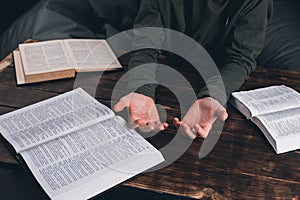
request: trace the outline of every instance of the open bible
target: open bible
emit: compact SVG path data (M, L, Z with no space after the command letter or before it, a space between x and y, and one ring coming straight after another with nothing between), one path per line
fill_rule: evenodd
M114 53L106 40L94 39L67 39L63 40L55 40L23 44L19 44L19 51L14 51L13 54L17 80L18 85L30 83L75 77L75 72L86 72L122 69L122 67Z
M88 199L164 161L163 155L135 131L127 127L127 123L119 116L115 116L111 109L100 103L82 89L79 88L72 91L35 104L7 114L0 116L0 131L2 135L12 147L21 162L24 163L47 194L52 199L59 199L63 200L70 199Z
M232 93L232 97L229 102L238 109L247 119L251 119L262 131L270 143L278 154L298 149L300 148L300 94L292 88L282 85L278 86L273 86L247 91L236 92Z

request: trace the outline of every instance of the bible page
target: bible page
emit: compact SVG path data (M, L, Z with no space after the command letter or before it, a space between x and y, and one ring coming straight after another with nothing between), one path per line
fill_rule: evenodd
M30 75L42 73L46 73L58 71L62 70L73 69L74 67L69 57L65 47L62 40L55 40L51 41L40 42L27 44L20 44L19 46L23 63L24 71L25 75Z
M300 107L300 94L296 91L286 86L283 85L279 86L274 86L263 88L247 91L235 92L231 95L238 100L249 109L252 117L258 115L272 112L276 112L282 110Z
M0 116L0 132L13 146L17 152L24 150L43 143L69 133L73 131L113 116L115 115L110 109L96 100L82 89L80 88L32 105L10 113Z
M65 39L64 42L66 47L70 53L70 56L75 66L76 71L81 72L95 71L104 70L109 70L118 69L122 68L117 58L112 50L106 41L107 40L85 39Z
M113 117L69 134L20 153L36 178L48 195L53 199L70 199L74 200L79 199L88 199L160 163L164 161L164 159L160 152L156 149L136 132L128 128L125 121L119 117Z
M253 118L253 120L259 127L263 126L262 129L265 134L269 134L266 136L275 149L277 153L282 153L288 151L294 150L300 148L300 107L298 108L294 108L292 109L275 112L268 114L259 115ZM268 138L271 135L272 138Z
M272 134L273 138L277 139L285 137L294 137L298 135L300 136L300 107L296 108L282 111L274 112L269 114L265 114L257 116L254 118L258 118L264 125L267 130Z

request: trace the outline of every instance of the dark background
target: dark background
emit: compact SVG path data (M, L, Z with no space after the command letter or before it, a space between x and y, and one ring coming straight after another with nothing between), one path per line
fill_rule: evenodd
M17 18L20 16L35 4L40 0L4 0L2 1L1 2L0 22L0 35L2 34L5 29Z

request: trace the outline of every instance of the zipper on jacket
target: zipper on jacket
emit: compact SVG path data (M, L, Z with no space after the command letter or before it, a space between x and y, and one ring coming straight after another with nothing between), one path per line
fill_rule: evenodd
M231 8L233 8L233 5L231 4L229 10L229 12L236 12L231 17L229 16L227 17L226 22L224 26L225 28L223 36L222 40L221 38L220 47L222 47L223 46L229 33L231 29L243 10L248 6L250 6L247 4L250 4L252 0L246 0L241 3L241 4L236 10ZM229 2L231 3L233 2Z
M225 29L226 29L229 23L229 19L231 18L227 17L225 24Z

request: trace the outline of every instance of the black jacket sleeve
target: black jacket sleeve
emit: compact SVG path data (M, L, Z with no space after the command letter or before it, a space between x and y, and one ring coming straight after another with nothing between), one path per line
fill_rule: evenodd
M232 92L238 90L256 66L256 58L262 50L265 38L267 24L272 12L272 2L269 0L258 0L252 2L252 5L248 5L246 9L241 13L233 27L227 43L225 64L220 69L220 73L224 84L223 88L221 83L212 77L207 84L208 86L202 89L198 95L198 99L204 96L211 96L220 101L220 103L224 105ZM209 91L215 91L214 94L210 94ZM225 99L221 97L225 95ZM225 92L223 89L225 86Z
M160 53L160 47L164 38L162 31L159 31L159 29L149 29L149 27L153 27L162 28L163 26L160 12L157 4L157 0L140 0L140 8L134 23L134 37L132 45L135 50L131 55L129 63L129 69L131 72L129 76L128 88L129 92L135 92L143 94L154 98L155 90L156 86L155 75L157 59ZM140 67L139 70L132 70L135 68L144 64L148 64L147 65ZM143 29L146 27L148 29Z

